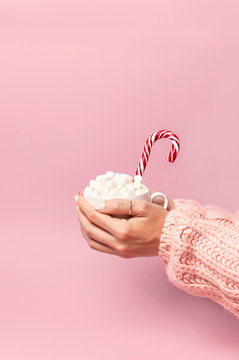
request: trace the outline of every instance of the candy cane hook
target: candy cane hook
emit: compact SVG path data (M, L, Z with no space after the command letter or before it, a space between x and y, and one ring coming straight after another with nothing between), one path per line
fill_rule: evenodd
M175 134L171 131L165 130L165 129L153 133L148 137L145 143L143 152L136 171L136 175L140 175L142 176L147 164L151 150L152 146L156 140L163 138L168 138L172 141L172 146L170 151L167 157L167 160L172 163L174 162L179 152L180 148L180 143L179 139L176 134Z

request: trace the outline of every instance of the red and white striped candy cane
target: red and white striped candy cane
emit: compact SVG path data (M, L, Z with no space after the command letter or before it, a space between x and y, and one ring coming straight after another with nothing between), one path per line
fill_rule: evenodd
M145 143L144 148L138 167L136 171L136 175L140 175L142 176L147 164L153 143L159 139L164 138L168 138L170 139L172 143L172 147L167 157L167 160L172 163L174 162L177 156L180 149L180 144L179 139L176 134L175 135L172 131L164 130L166 129L156 132L152 133L147 139Z

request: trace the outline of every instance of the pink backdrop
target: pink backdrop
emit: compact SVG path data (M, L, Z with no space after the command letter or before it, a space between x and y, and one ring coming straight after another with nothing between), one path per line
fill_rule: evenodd
M170 165L166 160L170 145L169 140L162 140L154 145L144 179L147 185L153 189L164 192L172 198L192 198L204 204L214 204L235 212L239 207L238 192L239 173L238 162L239 24L239 2L227 0L169 0L165 1L107 0L33 0L10 1L2 0L0 6L1 83L0 96L1 127L0 132L1 163L0 242L0 358L4 360L23 359L91 360L98 359L111 360L156 358L167 359L179 358L183 353L185 359L239 359L239 321L217 304L209 300L191 296L174 287L167 279L164 267L157 257L124 259L92 250L81 235L75 209L74 195L87 184L90 179L109 170L134 174L147 136L154 131L165 128L175 131L181 140L181 151L175 163Z

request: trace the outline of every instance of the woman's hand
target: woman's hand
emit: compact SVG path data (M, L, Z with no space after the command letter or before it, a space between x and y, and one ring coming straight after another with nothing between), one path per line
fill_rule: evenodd
M105 207L101 210L96 210L83 196L83 190L79 194L77 203L79 207L77 211L77 215L80 223L82 233L91 248L95 250L119 256L124 258L157 256L162 229L164 225L164 221L168 211L161 206L147 201L135 199L132 203L132 211L131 216L128 220L112 217L111 214L123 214L128 215L130 201L126 199L113 199L105 201ZM161 201L157 196L154 202ZM169 205L173 206L173 202L169 202Z

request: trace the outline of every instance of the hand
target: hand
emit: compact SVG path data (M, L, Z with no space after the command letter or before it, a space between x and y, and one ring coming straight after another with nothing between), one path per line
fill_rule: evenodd
M135 199L132 204L132 212L131 216L128 220L111 217L114 214L123 214L127 215L129 211L129 200L125 199L113 199L105 201L105 207L101 210L95 210L92 204L87 201L83 196L83 190L79 194L77 203L79 207L77 214L80 224L82 233L91 248L95 250L119 256L123 258L144 257L157 256L164 221L168 211L161 206L147 201ZM160 197L156 197L154 201L158 198L158 202Z

